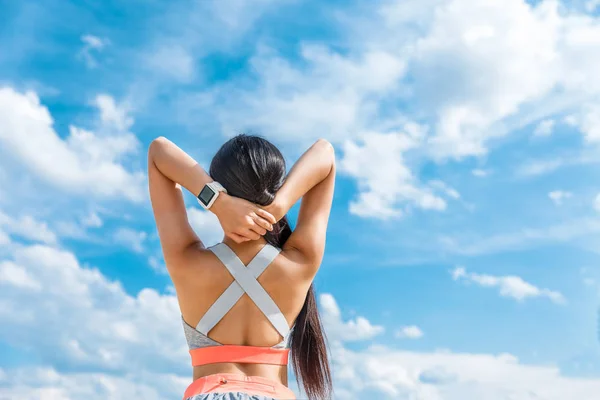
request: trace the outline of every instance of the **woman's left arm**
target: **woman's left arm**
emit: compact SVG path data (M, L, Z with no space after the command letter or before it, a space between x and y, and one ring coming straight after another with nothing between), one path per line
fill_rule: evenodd
M187 248L201 242L189 223L182 193L181 185L196 196L203 188L206 183L212 182L212 179L194 159L166 138L160 136L150 144L148 155L148 168L149 190L154 215L165 259L180 254ZM267 229L271 230L275 220L273 216L248 201L230 196L224 193L220 193L217 199L210 209L218 218L226 236L230 237L237 242L257 239L265 233Z

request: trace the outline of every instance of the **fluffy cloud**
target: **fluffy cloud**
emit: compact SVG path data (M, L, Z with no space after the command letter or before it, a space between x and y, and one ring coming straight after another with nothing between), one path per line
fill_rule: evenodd
M533 399L560 400L567 398L586 400L593 400L600 389L600 380L596 379L571 378L562 375L557 367L520 364L517 358L509 354L478 354L443 352L410 352L382 346L373 346L363 351L353 351L337 346L333 348L334 378L336 398L345 399L365 398L443 400L481 399L500 400L506 399L525 400Z
M414 69L418 90L425 97L423 101L430 106L434 104L437 121L435 134L430 141L434 155L442 157L449 156L457 157L485 154L487 140L504 133L491 127L493 123L517 111L520 104L539 99L552 89L559 75L555 45L558 33L559 19L555 4L544 2L535 8L520 0L492 1L476 4L467 0L454 0L438 7L429 33L417 41Z
M482 399L500 400L505 399L526 400L530 399L559 400L570 398L592 400L600 388L600 380L564 377L556 366L523 365L515 356L508 354L483 354L457 353L449 351L423 352L406 351L401 349L373 344L363 350L351 350L343 345L347 337L347 330L337 328L341 323L341 312L334 298L329 294L321 296L320 303L323 321L330 341L334 377L335 399L350 399L363 398L443 400ZM405 327L415 338L421 330L416 327ZM365 319L365 325L371 325L369 321Z
M15 246L13 256L0 262L0 317L3 322L0 327L0 340L17 347L28 348L33 345L41 363L45 364L84 368L88 370L100 369L124 374L138 371L149 371L157 373L184 373L188 364L187 348L181 330L177 300L173 295L162 295L151 289L144 289L134 297L126 293L119 282L110 281L97 270L83 267L71 252L43 245Z
M593 72L600 64L600 58L591 50L600 38L600 25L596 19L570 11L559 13L558 3L550 0L531 5L521 0L496 0L475 4L468 0L455 0L447 2L383 2L370 23L354 24L367 27L348 42L348 51L342 55L324 46L303 45L301 53L303 67L296 67L264 47L253 57L257 84L245 82L234 92L226 88L233 101L224 121L226 130L233 126L250 125L287 137L308 138L325 133L334 143L355 135L375 124L394 124L399 112L376 113L393 99L402 105L414 93L422 110L435 127L427 142L434 157L459 157L485 154L489 140L507 133L507 129L497 124L511 115L523 123L552 111L545 103L559 86L568 92L563 97L565 106L576 105L581 96L600 89L600 83ZM552 119L544 119L539 126L539 133L546 133L552 129ZM532 113L521 115L523 106L533 104ZM414 25L418 26L417 33L409 29Z
M495 234L487 237L482 237L481 233L473 234L465 234L455 237L445 236L439 237L439 244L445 251L454 254L469 255L490 254L527 248L546 243L561 243L572 242L578 239L594 237L598 237L600 233L600 220L596 218L578 218L546 226L536 227L523 227L515 231Z
M496 276L473 273L469 273L462 267L458 267L452 271L452 278L458 281L462 281L475 284L484 287L497 287L501 296L513 298L519 301L523 301L528 298L539 297L546 297L555 303L562 304L566 301L563 295L559 292L546 289L541 289L525 281L521 278L517 276Z
M555 125L555 121L552 119L548 119L541 121L536 127L534 131L534 136L547 136L551 135Z
M45 222L40 221L29 215L25 215L18 218L11 217L5 214L0 211L0 227L3 227L8 233L25 238L30 240L37 241L49 244L53 244L57 242L57 236L48 226Z
M323 312L323 322L327 329L327 336L337 341L346 342L367 340L383 333L385 329L381 326L373 325L365 318L360 316L354 319L344 322L342 319L341 312L334 297L331 294L326 293L319 295L319 304Z
M174 44L163 45L147 55L147 67L153 68L154 72L163 74L165 77L169 77L181 82L190 82L195 77L195 61L191 53L180 45Z
M578 106L583 98L590 101L577 114L576 122L588 142L594 142L598 136L597 104L594 100L600 91L600 81L594 72L600 67L600 57L590 49L600 44L600 24L598 19L560 6L557 1L548 0L532 5L521 0L495 1L474 4L467 0L455 0L438 6L428 34L417 41L414 66L415 82L425 107L429 107L436 117L435 135L431 139L433 155L437 157L459 157L486 154L489 141L525 124L550 115L560 110ZM549 134L555 124L551 118L546 118L535 128L538 134Z
M83 226L88 227L96 228L100 227L104 224L103 223L102 219L98 216L98 214L94 212L89 212L91 213L84 217L80 221Z
M556 190L548 193L548 197L557 205L562 205L563 201L572 197L572 193L567 191Z
M95 105L99 108L101 122L107 127L112 128L119 132L125 132L133 125L134 121L132 117L129 114L128 106L123 104L117 104L113 98L106 94L98 94L95 99Z
M474 169L471 171L474 176L482 178L488 176L490 173L490 171L483 169Z
M95 56L100 53L110 42L106 39L101 38L93 35L88 34L82 36L81 39L84 45L78 55L80 59L84 61L88 68L95 68L98 66L98 62Z
M0 228L0 245L5 245L10 243L11 241L10 236Z
M132 229L126 228L119 228L114 234L113 236L115 243L129 248L133 251L139 253L144 253L144 243L147 237L147 233L142 231L137 231Z
M142 201L145 192L143 188L144 176L141 172L130 172L120 163L124 157L137 151L139 144L137 139L133 134L126 132L102 136L71 125L67 139L61 138L53 128L53 120L47 108L42 105L34 92L20 93L10 88L0 88L0 142L3 148L3 158L13 158L40 179L67 192L104 197L122 197L134 201ZM114 102L105 97L97 99L104 120L123 128L131 122L115 109Z
M417 326L413 325L409 326L405 326L399 329L395 332L395 337L398 338L416 339L421 338L424 334L421 329Z
M252 60L252 66L257 75L257 83L250 86L247 82L237 83L239 87L225 87L219 93L226 105L226 110L218 110L225 132L232 132L244 127L257 127L265 133L277 134L280 139L295 142L299 140L307 143L325 135L333 142L338 143L372 125L380 98L394 88L405 71L405 64L401 58L388 52L374 50L352 57L345 57L324 46L304 44L300 50L305 68L298 68L268 49L263 48Z
M354 141L346 141L343 146L343 156L339 163L339 170L357 179L359 184L359 198L350 204L350 212L360 216L370 216L383 219L402 215L402 207L408 204L423 209L444 210L447 202L433 191L435 187L451 197L457 197L458 193L441 182L434 182L428 186L419 183L405 163L404 158L404 153L414 148L420 139L421 133L418 127L409 125L406 134L400 133L383 134L372 132L362 138L362 144Z
M4 371L0 369L0 398L29 400L46 399L62 400L77 399L104 399L125 400L140 397L150 400L158 400L181 397L182 392L181 388L190 383L189 379L172 374L158 374L148 373L119 375L106 373L90 372L61 373L52 368L37 367Z

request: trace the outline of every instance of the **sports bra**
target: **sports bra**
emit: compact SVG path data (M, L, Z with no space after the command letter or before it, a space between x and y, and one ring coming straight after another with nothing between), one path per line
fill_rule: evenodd
M287 365L289 352L288 339L291 330L283 314L270 296L257 280L266 268L275 258L281 250L269 244L265 245L250 262L246 267L232 249L223 242L208 248L215 254L228 270L235 280L230 285L211 306L198 323L195 328L191 326L182 318L185 336L187 341L193 366L227 362L236 363ZM208 334L239 300L245 292L252 300L282 337L283 341L271 347L235 345L226 345L209 338Z

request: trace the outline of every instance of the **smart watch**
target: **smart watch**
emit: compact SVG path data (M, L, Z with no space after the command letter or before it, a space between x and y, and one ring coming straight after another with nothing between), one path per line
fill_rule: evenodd
M215 181L206 184L198 195L197 199L200 205L207 210L212 206L218 197L220 192L224 192L227 193L227 191L222 185Z

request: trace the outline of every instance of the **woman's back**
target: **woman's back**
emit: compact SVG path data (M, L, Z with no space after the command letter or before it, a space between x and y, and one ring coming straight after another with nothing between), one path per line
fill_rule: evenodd
M180 273L173 278L184 323L188 325L187 329L194 329L217 300L235 281L233 277L221 260L210 249L196 248L188 251L181 261L187 268L177 268ZM266 347L276 346L289 338L282 336L248 294L242 290L242 296L225 314L208 333L209 338L221 344ZM294 323L304 304L311 282L302 279L297 272L303 265L302 255L296 250L289 249L281 251L256 279L277 306L285 318L288 327L292 328ZM287 367L279 365L228 363L218 363L194 367L194 379L215 373L241 373L252 376L262 376L287 382ZM226 239L223 245L227 246L237 255L245 269L265 246L269 246L264 240L260 240L239 244Z

